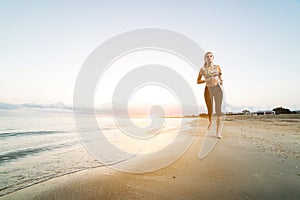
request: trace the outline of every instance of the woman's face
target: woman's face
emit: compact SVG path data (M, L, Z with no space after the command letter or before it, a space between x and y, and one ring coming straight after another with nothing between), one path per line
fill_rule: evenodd
M214 59L214 57L212 53L208 53L207 55L206 53L205 59L206 63L212 63Z

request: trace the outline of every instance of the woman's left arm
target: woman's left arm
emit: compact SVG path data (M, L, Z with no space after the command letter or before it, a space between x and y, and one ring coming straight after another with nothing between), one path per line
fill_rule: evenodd
M220 84L223 85L222 72L221 68L222 67L218 66L219 75L217 76L219 76Z

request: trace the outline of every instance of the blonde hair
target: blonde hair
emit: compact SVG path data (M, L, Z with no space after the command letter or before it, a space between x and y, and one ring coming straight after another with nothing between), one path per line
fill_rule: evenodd
M214 54L211 52L206 52L206 54L204 56L204 61L205 61L204 65L206 68L207 64L206 61L206 57L208 54L212 54L212 55L214 59Z

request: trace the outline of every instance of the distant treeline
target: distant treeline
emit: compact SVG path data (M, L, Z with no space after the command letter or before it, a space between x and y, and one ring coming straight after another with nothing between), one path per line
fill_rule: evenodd
M280 107L276 107L278 108L274 108L273 111L275 111L276 114L287 114L298 113L295 111L289 111L291 110L286 108Z

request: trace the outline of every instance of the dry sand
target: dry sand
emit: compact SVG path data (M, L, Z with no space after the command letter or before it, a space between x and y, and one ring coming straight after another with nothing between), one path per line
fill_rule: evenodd
M300 115L281 115L279 116L255 116L251 117L241 116L226 117L225 126L223 132L223 137L208 156L202 160L198 160L198 152L205 136L205 127L201 128L192 145L178 160L165 168L154 172L141 174L130 174L103 167L95 168L56 178L18 191L4 196L0 199L300 199Z

